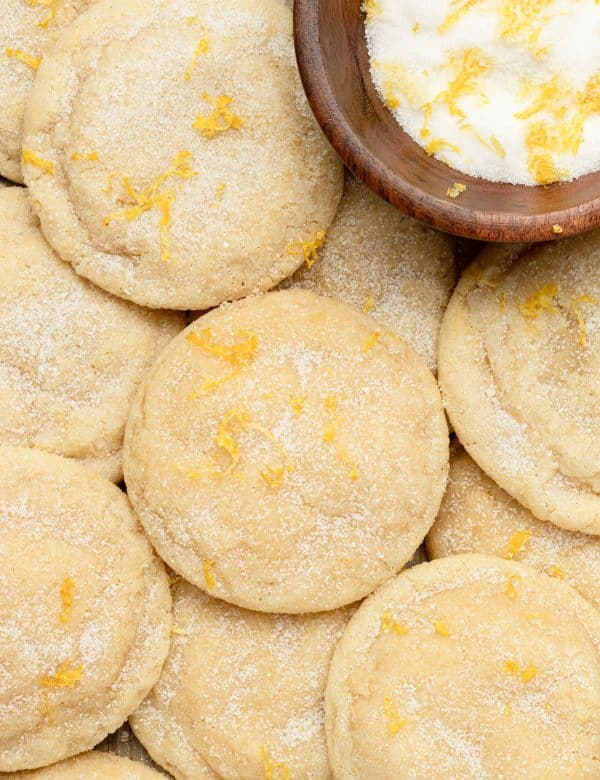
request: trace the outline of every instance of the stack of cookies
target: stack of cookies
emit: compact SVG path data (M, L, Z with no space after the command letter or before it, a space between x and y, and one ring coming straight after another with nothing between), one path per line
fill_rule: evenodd
M279 0L5 0L0 28L0 173L15 183L0 192L0 774L34 780L148 779L167 773L180 780L395 780L399 778L596 778L600 748L600 232L547 245L486 247L458 280L455 242L393 210L346 174L311 116L296 70L290 9ZM127 721L154 761L154 767L92 750Z

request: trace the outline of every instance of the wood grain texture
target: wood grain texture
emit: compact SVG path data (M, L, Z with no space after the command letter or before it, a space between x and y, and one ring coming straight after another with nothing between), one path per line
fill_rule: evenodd
M488 241L545 241L559 238L551 228L558 223L563 229L562 238L600 226L600 170L571 182L558 183L548 187L532 187L495 183L462 174L426 154L401 128L381 100L371 79L360 0L294 0L294 22L297 59L305 90L316 117L324 132L346 165L375 192L406 213L439 229L465 237ZM468 189L456 200L447 199L446 191L455 180L465 183Z

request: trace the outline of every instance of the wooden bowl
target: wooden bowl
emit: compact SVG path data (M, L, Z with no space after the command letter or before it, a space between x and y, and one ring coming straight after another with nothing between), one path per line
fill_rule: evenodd
M325 134L348 168L375 192L406 213L441 230L465 237L488 241L544 241L575 234L600 226L600 170L571 182L533 187L497 183L468 176L431 157L402 130L381 100L371 79L360 0L294 0L294 19L296 51L301 76L310 104ZM446 196L446 191L456 180L466 184L468 189L453 201ZM563 227L560 235L552 231L555 224Z

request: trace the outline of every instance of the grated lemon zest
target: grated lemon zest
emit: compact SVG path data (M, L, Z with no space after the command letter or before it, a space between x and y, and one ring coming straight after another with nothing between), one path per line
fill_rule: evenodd
M301 251L309 271L319 259L319 252L325 241L326 235L325 231L317 231L312 239L302 242L298 241L294 241L289 244L286 249L287 253L292 256L296 254L299 250Z
M390 611L388 610L383 613L380 619L380 633L393 633L397 635L405 635L409 633L409 629L402 624L394 620Z
M171 636L189 636L190 632L178 627L174 625L173 625L170 632Z
M290 400L290 405L294 414L298 416L302 413L304 409L305 401L306 400L304 396L293 396Z
M61 0L27 0L28 4L32 6L48 7L48 15L43 20L39 22L37 26L41 28L47 28L52 20L55 18L57 8Z
M212 393L221 386L240 374L240 370L236 370L218 379L210 376L205 376L198 390L193 392L188 396L189 400L196 400L201 397Z
M410 722L406 719L402 718L394 707L391 700L388 698L384 698L384 707L386 718L388 731L393 737Z
M520 553L525 545L531 537L531 531L527 530L521 530L514 533L508 543L507 550L503 557L506 559L513 559Z
M513 575L508 578L504 591L504 594L511 599L516 600L518 596L518 593L515 587L515 583L520 582L521 577L517 575Z
M22 154L22 162L36 167L45 172L51 175L54 173L54 162L43 159L31 150L23 149Z
M75 153L71 155L71 160L76 161L98 161L99 157L98 152L95 151L87 153Z
M235 336L239 341L229 345L223 344L213 341L211 328L205 328L199 332L191 331L186 335L186 340L191 344L199 348L205 352L221 359L233 366L241 367L250 363L254 360L258 346L258 336L253 332L241 330L236 331Z
M369 352L378 342L381 336L380 332L375 331L362 343L362 352L365 353Z
M536 320L542 311L546 311L553 315L557 310L552 303L558 294L558 286L553 283L544 286L533 292L526 301L519 306L519 311L525 316Z
M530 665L522 670L517 662L510 660L505 660L503 667L504 671L510 674L519 675L524 683L527 683L537 676L538 670L534 665Z
M160 213L159 225L161 249L161 259L168 263L171 259L168 231L171 221L171 208L176 196L175 190L162 191L162 187L170 177L189 179L197 175L190 165L191 152L183 150L172 159L171 167L157 177L154 183L142 190L137 190L132 186L128 177L124 176L122 180L123 188L133 204L107 216L103 221L103 226L108 226L112 221L121 219L131 222L146 212L156 210ZM111 177L109 178L110 189L104 191L112 191Z
M72 663L68 661L58 666L54 676L42 676L39 681L40 686L46 688L73 688L81 678L84 668L80 665L76 667L72 667Z
M452 10L438 27L438 32L442 34L446 32L452 27L464 16L483 0L451 0L450 7Z
M582 303L597 304L598 300L587 294L571 300L571 306L577 319L579 328L579 342L582 347L587 347L587 335L585 323L585 319L580 307Z
M263 761L264 775L264 780L291 780L291 772L286 764L273 762L270 758L264 746L260 746L260 755Z
M26 65L33 70L37 70L42 62L41 57L29 54L28 53L18 49L6 48L5 52L8 57L19 61Z
M232 97L222 94L216 97L212 96L207 93L203 93L202 99L210 105L214 109L207 117L199 113L192 126L199 130L204 138L209 139L214 138L216 134L225 132L230 129L239 130L243 127L246 119L231 112L229 107L233 101Z
M564 579L566 575L565 574L564 570L559 567L555 565L553 565L550 569L550 576L561 579Z
M185 73L185 81L190 81L197 64L201 56L206 56L209 54L211 45L207 33L206 28L202 27L201 33L203 37L199 41L193 54L192 59Z
M72 617L73 596L73 592L75 585L74 581L70 578L65 578L60 589L60 596L62 608L59 617L60 624L66 624L70 622Z
M554 223L552 227L552 231L553 233L558 235L564 233L563 229L561 225L557 223Z
M450 637L451 633L449 629L446 624L441 621L434 621L434 626L436 633L443 637Z
M204 573L204 578L206 587L209 591L214 589L216 584L215 578L213 572L214 562L210 560L205 560L203 565Z
M467 186L463 183L455 182L449 189L448 187L446 194L448 198L454 199L458 198L461 194L467 190Z
M373 296L372 295L368 295L365 301L365 303L363 307L363 311L365 314L369 314L373 308L374 302Z
M382 9L379 3L375 0L364 0L362 4L361 9L366 15L366 21L369 22L382 13Z

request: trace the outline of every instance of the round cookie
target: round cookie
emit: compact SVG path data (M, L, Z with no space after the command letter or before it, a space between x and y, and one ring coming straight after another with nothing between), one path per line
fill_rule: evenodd
M116 486L83 467L59 457L22 448L2 447L0 451L0 590L0 662L2 670L0 697L0 771L7 772L44 766L93 747L123 723L156 683L168 651L171 623L169 586L165 570L139 527L125 495Z
M388 780L392 777L463 778L595 778L600 740L600 613L572 588L525 565L488 556L463 555L422 564L392 579L361 605L338 644L330 668L326 696L326 724L329 755L334 777L346 780Z
M18 780L158 780L164 776L141 763L99 751L91 751L51 766L36 770L14 773L10 775Z
M341 203L316 262L309 258L310 269L306 264L285 285L305 288L338 299L368 313L377 321L405 340L425 360L432 371L436 371L437 353L437 336L442 316L455 284L454 265L454 243L452 239L404 215L348 174Z
M445 486L448 464L448 435L437 384L423 362L405 343L378 329L371 319L345 304L299 289L270 293L225 306L200 318L172 341L155 362L132 407L125 436L124 471L130 498L157 551L176 572L213 595L249 609L289 613L325 611L359 600L409 561L435 518Z
M450 420L464 448L492 479L539 518L569 530L600 535L600 305L600 230L575 238L523 250L512 247L488 250L464 273L444 315L440 333L439 378Z
M598 608L600 607L600 539L587 535L566 531L549 523L537 520L530 512L489 479L461 447L455 447L451 453L449 481L437 518L427 537L427 551L431 559L464 553L481 553L519 560L570 584Z
M76 271L112 293L150 307L203 310L254 291L270 289L298 268L332 221L343 187L342 166L317 126L304 95L295 64L291 12L278 0L171 0L154 4L143 0L99 0L63 33L60 43L41 65L27 108L24 153L30 161L24 168L45 235L61 257L73 264Z
M210 597L186 582L180 581L173 588L173 638L170 652L159 681L143 704L129 719L134 732L155 760L179 780L195 780L199 778L243 778L247 780L286 777L307 780L327 780L330 776L324 727L324 693L329 665L334 648L352 613L353 607L315 615L275 615L247 611Z
M0 101L2 108L0 115L0 175L22 184L23 179L21 167L21 146L26 99L32 87L36 71L46 51L55 41L59 32L74 19L79 12L87 7L93 0L3 0L0 28Z
M117 483L122 477L122 441L127 413L136 389L157 353L185 325L181 315L144 310L132 304L113 297L75 274L70 266L59 259L46 242L31 211L25 189L12 187L0 191L0 405L0 443L30 447L56 453L90 466Z

